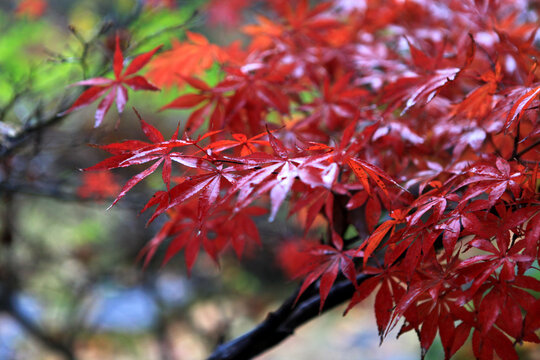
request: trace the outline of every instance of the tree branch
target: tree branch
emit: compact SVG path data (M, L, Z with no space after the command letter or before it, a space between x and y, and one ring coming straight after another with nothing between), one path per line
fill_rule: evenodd
M56 112L45 118L41 119L33 124L25 126L21 131L14 135L6 137L5 142L0 144L0 159L8 156L18 148L27 144L27 140L33 135L39 133L64 119L68 115L57 115L61 112L67 110L74 101L74 99L65 100L65 98L60 107L60 111Z
M62 342L53 337L46 333L40 328L32 321L24 315L13 306L12 306L7 309L8 314L17 321L20 326L27 332L38 340L45 346L50 349L62 355L65 359L70 360L75 360L76 358L72 349L69 345Z
M11 182L0 182L0 194L5 194L10 195L19 194L38 197L51 198L59 201L72 202L76 202L79 204L99 204L100 202L111 203L114 201L114 197L101 198L89 197L82 197L75 192L63 190L57 186L52 186L45 184L38 184L26 183L21 181ZM125 199L114 206L117 208L128 209L138 212L144 207L146 201L152 194L143 193L139 194L134 194L129 199Z
M267 318L255 328L249 332L233 340L218 346L207 360L218 360L249 359L264 352L270 348L278 344L294 333L295 329L319 315L320 296L316 287L312 287L313 290L301 297L295 307L295 302L299 289L284 302L278 310L268 314ZM321 313L325 312L343 303L351 298L355 289L353 284L346 278L334 284L326 300ZM370 277L370 275L360 274L357 278L357 282L360 283Z
M522 156L524 154L531 150L540 145L540 140L539 140L534 143L530 145L524 149L523 149L516 154L517 159L518 158Z
M14 273L10 268L0 267L0 312L5 312L11 316L25 331L36 339L49 349L61 355L67 360L75 360L76 358L71 344L63 341L47 333L32 320L25 315L14 302L15 291L16 283L18 282Z

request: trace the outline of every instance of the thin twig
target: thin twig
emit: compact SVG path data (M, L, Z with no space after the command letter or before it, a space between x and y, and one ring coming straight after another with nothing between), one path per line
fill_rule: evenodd
M167 27L160 30L143 38L137 42L133 43L131 47L132 49L136 49L151 40L165 33L175 31L186 28L193 25L193 23L199 14L198 10L195 10L186 21L183 22L183 23Z
M528 146L524 149L523 149L515 155L517 156L515 157L520 157L529 151L536 147L540 145L540 140L539 140L534 143Z

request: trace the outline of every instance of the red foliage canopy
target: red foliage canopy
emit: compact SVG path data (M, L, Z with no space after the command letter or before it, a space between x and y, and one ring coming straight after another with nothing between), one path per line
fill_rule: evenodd
M307 0L266 2L275 12L274 18L258 17L258 24L244 28L251 41L245 49L235 45L226 51L196 34L188 34L188 42L155 56L149 78L167 86L181 79L195 90L165 105L162 109L192 109L181 139L176 131L170 140L141 119L142 130L151 142L129 141L100 147L114 155L89 169L110 169L152 162L151 166L128 181L115 201L161 165L165 190L157 192L144 209L155 207L151 220L164 213L168 220L142 253L148 262L165 239L172 238L166 251L165 262L183 249L187 266L191 270L201 248L216 260L230 245L240 257L247 241L260 242L254 217L265 214L264 204L268 204L271 222L287 202L290 215L303 214L305 238L300 247L287 246L280 256L284 263L302 262L288 267L304 280L300 293L318 280L322 305L337 277L347 277L357 287L349 309L375 292L375 313L380 335L385 336L401 317L405 322L400 332L416 330L425 353L439 332L447 359L452 356L472 333L474 355L482 360L491 358L518 359L513 344L528 341L538 343L540 304L531 292L540 290L540 282L530 275L539 256L540 237L539 176L539 137L540 51L536 33L540 11L526 1L396 0L359 1L356 6L344 1L326 2L310 8ZM125 77L140 69L156 50L134 60L122 76L119 48L113 65L116 80L96 79L77 83L91 86L71 109L89 104L110 87L116 88L119 112L127 98L122 85L154 90L138 77ZM223 79L213 87L193 75L217 60L223 67ZM116 96L112 91L97 110L96 126ZM192 56L173 56L180 49L189 49ZM325 224L310 230L318 214ZM370 278L357 284L359 274L370 274Z

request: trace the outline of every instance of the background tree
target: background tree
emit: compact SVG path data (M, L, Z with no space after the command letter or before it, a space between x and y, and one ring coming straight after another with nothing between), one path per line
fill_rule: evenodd
M188 11L185 22L140 35L156 6L174 7L174 3L139 2L130 15L101 28L90 42L74 26L70 29L82 48L76 62L84 79L73 84L87 87L73 100L65 101L48 116L26 121L20 131L12 129L3 146L8 156L31 135L64 119L66 115L96 102L94 127L104 125L114 101L119 115L133 103L145 140L123 140L97 146L112 155L85 170L98 171L134 167L112 204L132 199L128 191L141 188L143 179L162 183L142 210L154 210L148 222L164 218L139 255L147 266L157 254L167 263L182 250L188 272L194 270L201 251L217 264L229 251L241 258L258 244L269 241L285 271L301 280L301 286L254 330L216 348L210 359L243 359L259 355L292 334L297 327L336 305L348 302L346 312L374 293L374 312L381 341L401 321L400 334L415 330L424 357L438 333L445 358L451 358L471 336L473 355L479 359L518 358L515 347L524 342L538 343L538 251L540 235L538 199L538 44L535 24L539 15L536 4L524 1L412 1L320 2L271 0L257 3L254 11L271 11L243 28L247 40L218 47L199 32L186 32L186 38L169 48L157 46L157 38L172 31L182 30L198 18ZM176 109L189 110L187 120L174 121L177 130L161 131L142 118L153 112L147 103L128 99L129 90L156 90L166 90L154 95L167 115ZM118 188L108 172L88 176L77 196L107 196ZM278 244L269 240L260 218L267 214L269 222L290 220L297 232ZM209 15L222 7L236 14L249 3L232 1L226 5L209 2ZM92 48L105 35L106 59L98 61ZM234 25L240 18L228 15L222 26ZM16 94L9 106L19 101Z

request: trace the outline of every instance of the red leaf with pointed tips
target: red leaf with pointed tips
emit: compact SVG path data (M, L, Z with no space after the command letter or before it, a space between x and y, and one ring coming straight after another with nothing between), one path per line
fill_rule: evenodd
M142 54L136 57L122 74L124 58L120 46L119 36L116 35L115 49L113 61L113 69L114 79L109 79L100 77L86 80L73 84L82 86L90 85L91 87L83 92L70 108L59 115L67 114L86 106L92 103L108 91L111 91L108 94L100 103L95 114L95 127L98 127L102 122L106 114L116 99L118 112L120 114L123 112L125 105L128 100L128 94L123 85L124 84L135 90L148 90L155 91L159 89L147 81L144 77L133 74L142 68L159 49L160 47L155 48L149 52Z
M513 122L519 122L525 111L533 101L540 93L540 86L531 89L517 99L512 107L508 113L505 124L504 125L504 129L507 130L515 123Z

